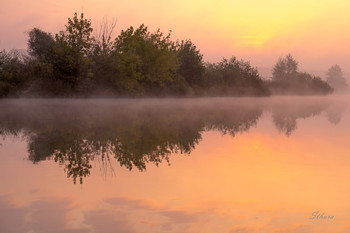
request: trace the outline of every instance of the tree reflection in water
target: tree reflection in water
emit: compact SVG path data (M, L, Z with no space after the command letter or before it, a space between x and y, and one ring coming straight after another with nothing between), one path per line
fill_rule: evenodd
M146 100L25 100L1 100L0 108L6 110L0 112L0 134L4 136L19 136L24 135L28 143L29 158L34 164L46 159L52 159L63 166L68 177L73 179L74 183L83 182L83 178L89 175L92 168L91 161L97 158L106 164L114 158L121 166L131 170L136 167L140 171L145 170L148 163L158 164L164 161L169 162L169 156L173 153L190 154L197 144L201 141L203 132L213 130L234 136L238 133L247 131L256 125L264 110L271 110L276 127L282 132L289 136L296 127L296 119L308 117L319 114L329 106L329 101L303 101L303 104L292 102L268 101L264 99L257 100L240 98L216 98L212 99Z

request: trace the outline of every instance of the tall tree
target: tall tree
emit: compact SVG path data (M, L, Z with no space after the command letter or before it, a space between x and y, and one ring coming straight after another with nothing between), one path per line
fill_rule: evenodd
M55 35L55 48L56 62L55 67L60 73L62 78L65 82L69 84L72 89L75 89L78 83L86 80L92 77L90 66L91 66L91 62L88 56L90 54L93 44L94 39L91 34L93 30L91 26L91 21L84 18L84 14L82 12L79 19L77 13L75 13L73 19L69 18L66 27L65 31L61 31L60 33Z
M272 79L276 81L280 80L284 80L296 77L297 72L298 68L298 62L293 58L291 54L289 54L284 57L279 58L273 69L273 74Z

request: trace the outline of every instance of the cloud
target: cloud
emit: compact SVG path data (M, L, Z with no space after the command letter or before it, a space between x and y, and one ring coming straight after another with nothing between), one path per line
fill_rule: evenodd
M102 225L111 225L115 224L118 228L118 232L121 231L129 232L130 228L127 226L133 225L135 229L142 230L148 229L154 232L174 231L187 232L187 230L190 225L198 220L198 216L203 213L193 213L188 211L176 210L170 210L165 207L152 205L148 202L144 200L133 200L125 198L109 198L104 200L106 203L111 204L113 208L119 208L116 210L103 210L97 214L105 215L105 219L110 219ZM91 219L97 219L89 217L91 213L88 213L86 223L90 223ZM95 222L95 227L99 229L101 221ZM120 219L116 223L116 219Z
M67 213L71 210L69 207L71 203L69 199L61 198L55 198L45 199L31 203L26 207L16 207L10 203L8 199L0 196L0 232L5 233L35 232L36 233L59 233L63 232L68 233L89 233L88 229L70 229L66 227L67 219Z
M196 215L188 213L189 212L181 211L162 211L159 213L168 218L170 223L186 223L195 222L197 219Z
M145 201L141 200L132 200L125 198L107 198L103 200L107 203L121 207L135 209L155 209L155 208Z
M103 210L92 210L94 211L89 211L85 216L85 223L91 225L92 229L96 232L111 233L131 233L135 232L130 228L132 228L127 219L127 213L121 211Z
M12 233L25 232L26 228L25 219L26 214L28 210L25 208L18 208L10 204L6 198L0 195L0 232Z
M308 226L307 224L292 224L292 225L284 227L274 229L272 232L273 233L305 233L312 232L312 231Z

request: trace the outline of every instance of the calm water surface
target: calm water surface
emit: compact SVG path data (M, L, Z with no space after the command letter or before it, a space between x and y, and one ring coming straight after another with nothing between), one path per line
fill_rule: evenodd
M313 233L350 233L350 96L334 97L299 97L245 98L115 100L0 100L0 232L53 233L63 232L76 233L130 233L147 232L196 233L200 232L247 233Z

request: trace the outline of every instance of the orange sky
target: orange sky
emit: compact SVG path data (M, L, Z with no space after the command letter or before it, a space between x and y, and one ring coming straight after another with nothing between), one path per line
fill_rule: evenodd
M151 1L139 0L98 0L57 1L45 0L17 0L3 1L0 10L0 49L26 48L26 38L25 31L37 26L44 30L54 33L63 28L68 18L72 16L75 11L79 12L83 10L87 18L91 18L94 23L101 21L103 17L116 18L118 30L123 29L131 25L137 26L143 22L153 30L159 28L165 32L172 30L174 39L180 39L191 38L205 56L205 60L212 61L218 61L222 56L229 57L233 55L250 61L254 66L263 67L272 67L279 56L291 52L299 62L302 69L315 70L326 70L332 65L337 63L346 71L350 71L349 63L350 51L348 44L350 37L350 16L347 12L350 8L350 2L345 0L244 0L187 0L167 1L155 0Z

